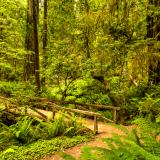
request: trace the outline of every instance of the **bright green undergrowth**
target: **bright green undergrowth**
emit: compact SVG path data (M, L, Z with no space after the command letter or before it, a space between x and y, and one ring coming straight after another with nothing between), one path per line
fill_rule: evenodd
M3 122L0 117L0 160L29 160L38 159L42 157L46 156L50 154L54 154L57 151L63 150L63 149L72 147L80 143L85 142L92 138L93 134L92 131L83 126L81 120L73 114L68 115L67 113L63 112L59 112L55 115L54 120L43 121L39 119L33 119L27 116L22 116L18 118L16 123L8 126Z
M110 138L105 138L103 139L104 143L107 143L108 148L92 147L86 146L82 149L82 153L79 159L80 160L99 160L97 159L104 160L160 160L160 143L158 139L157 139L160 135L160 126L158 123L152 122L151 123L151 119L147 118L137 118L134 123L137 125L132 131L128 131L125 127L121 126L117 126L120 130L124 132L124 135L118 136L120 135L115 134ZM70 156L63 153L60 155L66 160L75 160L75 158Z
M23 146L17 147L19 146L13 146L9 148L2 152L1 151L0 158L2 160L34 160L39 159L45 156L53 154L58 151L60 151L64 149L69 148L81 143L88 141L91 137L87 136L75 136L71 138L69 137L64 136L62 137L57 137L50 140L40 140L31 144Z

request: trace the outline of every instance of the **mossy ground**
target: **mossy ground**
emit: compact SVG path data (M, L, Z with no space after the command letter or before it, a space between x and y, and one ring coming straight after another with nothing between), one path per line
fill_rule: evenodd
M50 140L40 140L28 145L19 147L17 146L13 146L10 148L0 153L0 159L3 160L37 160L48 155L54 154L55 152L60 151L64 149L69 148L81 143L88 141L93 137L91 136L76 136L71 138L63 136L64 137L60 137L54 138Z

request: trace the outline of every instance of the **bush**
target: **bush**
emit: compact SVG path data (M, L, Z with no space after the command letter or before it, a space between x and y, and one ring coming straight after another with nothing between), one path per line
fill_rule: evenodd
M26 116L25 117L21 117L16 124L15 124L11 126L10 125L10 130L14 136L15 138L16 139L23 144L31 142L33 139L33 135L34 129L33 131L32 124L33 120L30 118Z
M37 121L33 123L33 119L27 116L23 116L18 119L17 123L10 126L9 127L1 123L0 136L1 138L2 136L0 143L3 144L9 141L7 139L20 144L27 144L39 139L50 139L54 137L66 135L66 136L70 136L72 137L78 135L80 130L83 128L82 124L74 114L72 116L67 114L67 113L60 112L56 114L56 115L53 122L47 121L49 122ZM2 149L5 148L7 147L3 147Z
M79 120L74 114L70 115L66 114L68 113L59 112L54 118L54 121L52 122L41 122L39 126L43 132L45 132L48 138L52 138L58 136L66 135L68 136L72 136L70 137L78 135L80 129L85 128L82 125L82 124Z
M99 113L100 113L104 116L109 119L113 119L113 115L111 111L107 110L105 111L99 111Z
M9 147L13 145L19 145L19 143L15 138L14 140L14 135L13 135L11 131L10 133L10 128L2 123L0 123L0 151L2 151Z
M21 97L25 95L26 96L30 96L28 95L32 96L35 95L35 86L32 85L28 83L27 85L27 83L13 82L9 82L1 81L0 84L0 93L5 96L9 97L12 96L16 96L16 98Z
M112 103L108 95L106 95L104 85L102 84L98 81L91 79L81 79L77 80L71 85L69 87L67 90L67 94L66 95L65 100L74 100L78 102L87 103L107 104L111 104ZM61 93L59 88L58 87L54 87L56 88L50 89L50 90L52 97L56 98L57 99L61 99L62 97L62 93ZM63 83L62 85L61 83L61 89L65 88L64 87Z

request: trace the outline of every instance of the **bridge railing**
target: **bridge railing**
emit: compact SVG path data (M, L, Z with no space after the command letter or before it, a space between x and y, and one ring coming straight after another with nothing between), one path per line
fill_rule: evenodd
M86 104L77 102L69 101L64 101L52 100L45 98L34 97L30 98L31 106L24 107L20 107L15 105L11 103L9 99L2 97L0 97L1 100L7 104L9 104L7 108L8 111L12 112L25 113L28 115L32 115L33 118L32 111L36 112L36 114L44 120L47 119L47 113L45 110L51 111L52 113L52 115L53 119L56 112L61 110L62 111L72 112L75 113L89 116L94 117L94 132L97 133L98 133L98 118L111 123L116 123L117 121L117 111L121 110L120 109L120 107L108 106L104 105L90 104ZM91 109L91 108L112 110L113 118L112 120L105 117L102 114L95 112L87 110L87 109ZM64 105L62 104L70 104L75 105L75 109L68 108L60 106L60 105ZM42 109L42 106L46 106L48 107L43 107L43 111ZM81 108L79 109L76 108Z
M120 111L120 107L108 106L106 105L90 104L81 103L73 101L65 101L55 100L51 100L44 98L39 98L35 97L35 100L39 102L41 102L41 104L47 104L48 108L48 110L52 110L54 116L57 110L62 110L64 111L76 113L89 116L93 116L94 118L94 132L97 133L98 133L98 118L99 118L107 122L113 123L117 123L117 112ZM100 109L112 110L113 119L112 120L105 117L102 114L91 111L86 110L91 108ZM70 104L74 105L76 109L73 109L59 106L59 105L63 105L65 104Z

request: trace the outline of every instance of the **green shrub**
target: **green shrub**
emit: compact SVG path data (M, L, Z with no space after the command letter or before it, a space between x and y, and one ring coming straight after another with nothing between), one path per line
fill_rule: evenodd
M59 112L55 117L53 122L45 122L39 121L33 122L33 119L30 118L26 116L23 116L19 118L17 123L8 127L2 123L0 123L0 158L1 160L5 159L10 160L26 159L24 160L38 159L46 155L54 153L54 152L62 149L71 147L75 145L86 141L92 137L91 131L83 135L85 136L79 136L77 135L81 135L80 130L84 128L80 122L78 121L76 116L72 115L73 116L66 114L68 113ZM63 137L58 138L57 136L63 136ZM73 138L69 138L65 137L66 136L71 137ZM50 140L46 140L46 139L50 139ZM36 142L33 141L38 141Z
M0 122L0 151L2 151L9 147L13 145L19 145L19 142L14 138L14 134L11 133L13 132L11 132L9 127L4 124Z
M62 151L64 149L69 148L81 143L88 141L92 137L84 136L78 136L70 138L66 137L62 136L64 137L60 137L54 138L50 140L40 140L31 144L19 147L15 146L12 147L0 153L0 159L3 160L37 160L48 155L54 154L54 153L58 151Z
M79 120L74 114L70 115L66 113L62 112L58 112L54 118L54 121L52 122L41 122L39 126L41 128L42 132L46 133L48 139L49 138L53 138L53 137L65 135L70 136L76 136L78 132L81 128L83 128L82 124Z
M16 96L16 98L21 99L22 95L29 96L29 95L31 96L35 95L35 86L32 85L28 83L29 84L25 83L15 82L10 82L0 81L0 93L5 96L9 97L12 96Z
M47 121L49 122L37 121L34 125L33 123L33 119L27 116L23 116L18 119L17 123L10 126L9 127L1 123L1 127L0 132L1 141L0 143L3 144L6 142L8 142L7 139L12 140L21 144L27 144L39 139L50 139L54 137L65 135L70 136L74 136L78 135L80 129L84 128L76 116L74 116L74 113L72 116L67 114L67 113L60 112L56 114L56 115L53 122ZM6 137L5 135L6 133Z
M91 79L81 79L77 80L67 89L67 93L65 99L66 100L74 100L78 102L90 103L105 104L110 104L112 103L108 95L106 95L104 85L97 81L90 78ZM52 97L53 97L57 99L61 99L62 98L62 94L59 88L58 87L54 87L56 88L50 89L50 90ZM60 84L62 85L60 86L63 90L64 87L64 84Z
M47 133L48 138L51 138L62 135L65 131L67 126L66 125L66 124L63 114L59 113L60 114L56 114L56 115L53 122L41 122L40 126L42 127L44 132L48 132Z
M15 124L11 126L10 125L10 130L14 136L15 138L16 139L23 144L28 143L32 140L33 133L32 124L33 120L30 118L26 116L25 117L21 117L16 124Z
M109 119L113 119L113 115L111 111L107 110L105 111L99 111L99 113L100 113L104 116Z
M66 116L68 119L67 124L67 128L65 132L65 135L71 136L75 136L78 135L79 131L83 128L85 127L82 125L82 122L80 122L79 118L77 118L74 114L70 115L66 114Z

